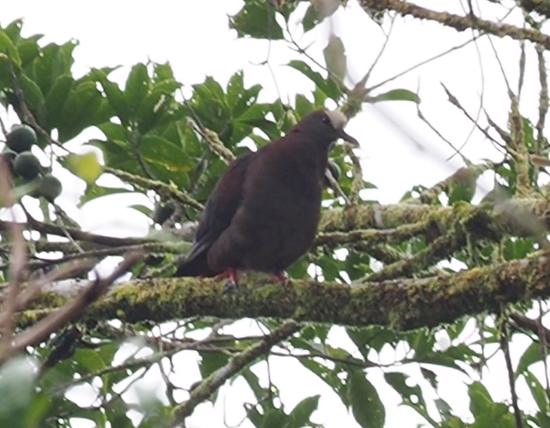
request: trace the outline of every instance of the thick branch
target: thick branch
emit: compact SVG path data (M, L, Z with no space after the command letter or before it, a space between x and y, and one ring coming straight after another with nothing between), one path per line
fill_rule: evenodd
M257 287L258 279L243 280L238 293L224 293L224 283L203 279L157 279L131 282L118 286L108 295L101 298L87 309L83 317L94 321L117 319L133 323L148 320L159 322L196 316L213 316L232 319L265 317L356 326L375 325L387 326L400 330L406 330L452 322L462 317L487 312L498 312L503 304L550 297L550 257L540 255L497 265L477 268L443 277L365 283L361 288L333 283L319 283L311 281L294 281L287 287L271 284ZM19 314L18 322L20 326L28 326L63 304L68 299L52 292L44 292L32 303L28 310Z
M484 20L473 16L462 16L445 12L439 12L425 8L412 3L399 0L360 0L359 3L367 12L392 10L403 16L411 16L418 19L424 19L437 22L458 31L464 31L468 29L475 29L485 33L501 37L508 36L515 40L527 40L542 45L546 50L550 50L550 37L541 32L525 28L520 28L512 25Z

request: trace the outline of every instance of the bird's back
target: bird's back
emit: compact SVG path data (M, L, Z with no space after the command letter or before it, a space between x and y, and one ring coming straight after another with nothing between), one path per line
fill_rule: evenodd
M249 165L244 186L242 202L229 227L212 247L209 253L209 262L221 270L231 267L269 272L284 270L293 263L309 249L316 234L319 220L323 185L323 177L329 155L312 149L313 142L303 140L298 143L289 138L285 137L264 147L258 151L253 163Z

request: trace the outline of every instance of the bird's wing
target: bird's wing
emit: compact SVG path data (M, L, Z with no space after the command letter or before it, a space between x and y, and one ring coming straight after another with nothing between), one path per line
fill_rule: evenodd
M236 159L229 167L227 171L215 187L208 200L201 218L194 242L189 254L184 263L178 270L179 274L187 269L184 265L188 265L198 258L204 255L221 234L230 224L242 201L244 182L249 165L256 152L250 152Z

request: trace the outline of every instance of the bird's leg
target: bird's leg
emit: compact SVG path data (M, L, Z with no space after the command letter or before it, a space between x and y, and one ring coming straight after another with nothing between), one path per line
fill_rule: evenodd
M269 278L269 281L276 281L281 283L285 286L289 284L289 279L286 275L284 271L275 271L273 275Z
M238 278L236 269L230 268L221 273L214 277L214 280L219 280L228 278L228 280L225 286L227 291L233 290L237 288L238 286Z

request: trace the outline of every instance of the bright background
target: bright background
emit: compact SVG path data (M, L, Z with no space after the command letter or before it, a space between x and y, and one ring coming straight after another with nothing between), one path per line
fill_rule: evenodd
M298 56L286 43L236 39L236 33L228 28L228 17L240 9L243 2L235 0L176 1L158 0L151 2L126 0L83 2L52 0L19 0L1 5L0 23L4 25L16 18L24 17L23 35L44 33L44 41L62 43L72 38L81 42L75 53L76 63L74 71L78 76L90 67L125 65L112 75L123 82L130 66L141 61L170 62L178 80L189 86L211 75L223 85L236 70L244 68L247 85L259 83L264 87L260 101L278 98L277 86L285 102L296 93L313 89L312 83L284 64ZM440 83L445 84L475 118L482 104L496 124L506 129L509 101L501 68L495 56L497 52L512 88L517 89L519 62L519 44L510 40L483 38L384 85L379 92L400 87L420 92L422 113L456 148L467 142L461 152L474 162L487 158L500 160L499 152L478 132L471 134L472 124L447 99ZM454 151L418 118L415 103L393 102L383 105L369 106L349 123L347 130L362 143L361 157L366 179L379 187L366 195L383 203L395 203L415 184L432 185L448 176L462 164L458 156L447 162ZM472 39L472 32L458 33L437 24L398 18L394 24L389 43L368 84L372 86L423 61ZM382 30L351 0L349 7L336 13L332 19L298 41L301 47L311 46L307 52L321 62L331 28L343 39L347 53L349 74L353 82L359 80L372 64L384 42ZM85 184L66 172L55 171L63 179L64 193L57 201L85 230L118 236L144 236L149 228L147 218L126 206L136 203L153 204L143 196L118 195L91 202L81 209L75 208ZM291 359L279 357L271 359L271 375L281 392L281 398L289 410L306 395L323 394L314 420L331 428L357 426L338 399L327 386ZM237 381L232 387L226 387L213 412L210 404L201 404L190 419L189 427L224 427L224 422L235 427L245 415L241 403L254 401L244 382ZM527 67L520 112L536 123L538 113L538 74L534 48L527 43ZM466 385L468 377L450 371L448 377L440 382L440 395L451 404L458 415L469 415ZM388 427L414 427L423 420L407 407L398 407L399 397L388 387L380 386L379 392L386 405ZM511 399L503 361L496 358L483 374L495 401ZM194 351L176 359L179 369L177 385L188 386L200 378ZM466 2L433 0L416 2L426 7L440 9L443 2L447 11L463 14ZM244 320L223 331L240 335L260 333L254 321ZM493 20L501 18L503 7L484 2L478 16ZM153 371L137 384L142 388L160 388L159 374ZM72 395L79 404L90 405L93 395L83 386ZM355 347L335 328L330 335L334 344L351 350ZM492 176L483 176L476 201L493 186ZM525 348L525 344L514 342L512 356L515 363ZM76 138L71 146L76 147L91 136L102 136L92 131ZM398 354L382 351L381 362L390 364ZM379 386L382 372L371 371L370 378ZM266 364L262 361L255 371L265 379ZM507 17L507 22L520 24L520 13ZM116 179L104 177L100 183L112 184ZM521 408L530 408L530 401L520 400ZM103 263L103 271L112 267L112 261ZM265 65L261 65L268 58L274 74ZM449 346L442 337L440 346ZM521 384L518 390L521 399L523 389Z

